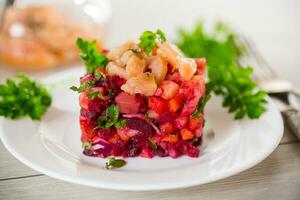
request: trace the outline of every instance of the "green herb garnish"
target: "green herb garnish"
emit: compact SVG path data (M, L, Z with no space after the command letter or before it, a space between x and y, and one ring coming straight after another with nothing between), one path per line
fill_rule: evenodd
M195 137L188 140L188 141L192 143L200 141L199 140L199 138Z
M35 82L24 75L18 74L15 76L21 80L17 83L13 80L7 79L5 84L0 84L0 116L3 116L7 118L16 119L28 115L31 119L36 120L40 120L51 104L51 97L47 89L40 85Z
M107 57L98 51L97 46L96 40L90 41L83 40L82 38L78 38L76 42L78 48L81 49L80 57L85 63L87 70L88 73L92 73L97 70L96 69L100 67L105 68L105 67L109 61Z
M207 61L208 74L207 93L214 93L223 97L223 106L228 108L229 112L235 112L235 119L240 119L246 116L252 119L260 117L265 110L265 104L266 102L265 97L266 93L263 91L256 91L256 84L251 80L251 76L253 69L250 67L243 68L238 65L238 59L242 56L245 51L244 47L238 43L238 35L232 31L223 23L217 23L213 32L208 34L205 30L202 23L198 23L192 31L188 31L183 29L179 30L179 34L180 38L176 45L188 56L191 57L205 57Z
M87 141L84 141L82 144L82 148L86 149L90 149L91 147L91 143Z
M123 128L125 127L127 122L126 119L123 119L118 122L113 125L118 129Z
M162 43L166 41L166 38L163 32L159 29L155 32L147 31L143 32L139 39L140 40L139 47L143 49L148 54L150 54L154 47L155 49L156 45L157 40L158 41Z
M200 99L196 108L196 109L192 115L192 118L199 118L201 114L201 113L203 110L206 104L211 97L211 95L209 94Z
M149 145L151 148L152 149L156 150L158 147L156 143L151 139L147 140L149 141Z
M121 128L125 127L126 124L126 120L125 119L119 120L119 116L120 112L119 111L119 107L116 105L112 104L112 105L108 107L106 111L106 115L100 116L97 121L98 121L99 125L95 127L95 129L102 128L109 128L113 126L118 129Z
M122 159L117 159L113 157L110 158L109 157L105 165L105 168L108 169L120 168L124 166L125 164L126 166L126 161Z
M81 87L71 86L70 89L76 92L80 93L87 89L88 88L90 88L94 86L95 85L95 81L93 80L94 81L89 81L84 83L81 85L79 86Z
M100 91L93 91L95 92L91 92L87 94L88 99L92 100L97 97L102 100L104 100L104 97Z

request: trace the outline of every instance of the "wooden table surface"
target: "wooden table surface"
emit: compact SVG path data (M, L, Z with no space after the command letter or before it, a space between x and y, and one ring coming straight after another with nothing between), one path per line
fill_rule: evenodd
M148 1L132 0L128 1L120 0L112 0L113 18L109 28L107 42L108 47L115 46L129 37L137 35L146 29L162 28L172 40L176 37L176 28L181 25L190 26L202 16L209 21L216 19L225 19L238 29L252 37L276 71L285 78L293 82L296 86L300 87L299 75L300 51L300 1L294 0L261 0L243 1L235 0L221 1L213 0L209 1L193 0L186 1L182 0L154 0ZM274 152L261 163L252 168L234 176L212 183L179 190L156 192L124 192L96 189L68 183L49 177L32 170L18 161L0 144L0 200L32 200L51 199L94 200L107 199L111 200L134 199L150 200L155 199L204 199L223 200L230 199L269 200L273 199L300 200L300 143L292 133L286 128L281 143ZM0 81L6 77L2 74L11 74L0 68ZM39 74L34 74L38 77L43 77Z

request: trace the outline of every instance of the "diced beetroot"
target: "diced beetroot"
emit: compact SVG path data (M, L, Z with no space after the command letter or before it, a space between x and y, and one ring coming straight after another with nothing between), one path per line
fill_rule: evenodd
M143 150L142 148L140 155L139 156L146 158L152 158L153 156L153 154L152 149L148 148L144 148Z
M80 117L80 126L82 133L82 141L91 141L92 139L95 135L96 134L93 128L89 123L89 121L82 117Z
M120 92L115 99L116 102L119 107L121 113L131 114L135 114L139 112L140 108L140 107L143 102L142 98L135 95L131 95L125 92Z
M148 119L144 116L146 115L140 114L124 114L123 117L128 118L135 118L143 120L149 124L156 132L157 133L159 134L160 132L159 128L152 122Z
M172 113L169 111L162 113L157 120L158 123L161 124L165 123L166 122L172 122L174 121L174 117Z
M177 129L181 129L181 128L185 127L188 121L188 117L186 116L177 116L175 120L174 124Z
M87 97L88 92L86 91L85 91L81 93L79 97L79 103L82 109L83 108L87 110L88 110L88 101L89 101Z
M164 149L159 146L158 145L156 149L154 149L154 154L160 157L164 157L168 156L168 152Z
M80 106L85 109L89 111L96 112L100 113L106 106L107 108L108 102L100 99L99 98L89 99L87 95L89 94L90 90L85 90L87 91L82 92L79 97Z
M159 144L162 140L162 138L165 136L156 134L154 135L153 136L151 139L155 144Z
M96 140L92 142L92 145L91 150L94 152L92 152L92 156L96 156L98 157L105 158L109 156L110 154L111 156L111 144L105 140L100 138L96 139ZM87 151L89 152L86 152L86 154L91 153L91 152Z
M111 147L107 147L105 148L101 148L94 150L94 155L95 153L97 157L105 158L111 155Z
M98 98L94 98L96 99L90 100L88 102L88 110L90 111L94 111L100 113L107 107L107 102L99 99Z
M92 81L94 79L94 75L92 74L88 74L90 73L86 74L82 77L80 79L80 84L84 84L83 83Z
M179 150L176 144L168 143L167 147L169 155L170 156L173 158L177 158L178 157L182 154Z
M181 114L185 116L191 115L195 110L199 101L201 96L202 96L202 91L200 90L200 86L197 81L191 80L190 80L182 83L181 87L179 92L186 97L186 101L183 107Z
M84 155L89 156L95 156L94 153L95 152L91 149L84 149L83 152Z
M167 111L168 111L168 102L165 100L159 97L151 96L153 97L149 97L148 101L148 105L150 109L154 110L156 113L161 114Z
M124 128L117 129L117 133L122 140L127 141L131 138L130 137L128 134L129 128L126 127Z
M98 136L99 137L104 139L107 140L113 135L113 132L108 128L105 129L103 128L99 129L96 129L96 132Z
M89 111L83 108L81 108L80 111L80 116L88 121L91 126L93 126L93 127L97 125L97 119L99 114L98 113L93 111Z
M104 85L107 89L111 89L114 94L115 95L116 95L121 92L121 86L126 83L126 80L118 76L107 76L106 79L106 81Z
M168 100L172 99L178 92L179 90L179 85L173 81L169 80L165 80L161 82L158 89L157 90L155 95L157 96L161 96L163 99Z
M166 122L162 124L161 123L160 128L161 132L166 133L170 133L174 131L175 129L174 125L170 122Z
M117 156L122 156L125 150L125 145L124 141L120 140L117 140L113 146L112 147L112 155Z
M143 146L146 144L147 140L147 138L143 137L139 136L141 135L137 135L131 138L130 139L126 145L126 153L128 157L134 157L139 155Z
M179 145L178 147L182 153L187 155L191 157L198 157L199 155L199 148L194 146L190 143L186 141L181 141L177 144Z
M138 131L145 135L145 137L148 137L154 133L155 131L152 127L152 126L148 124L148 123L143 120L135 118L130 118L132 119L127 119L126 127L130 128L128 129L133 129Z

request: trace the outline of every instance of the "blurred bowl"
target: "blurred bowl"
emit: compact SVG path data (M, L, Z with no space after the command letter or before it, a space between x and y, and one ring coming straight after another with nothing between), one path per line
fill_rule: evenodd
M79 61L78 50L75 43L77 38L80 37L91 40L96 38L99 49L103 48L103 44L105 33L111 17L111 8L109 0L42 0L38 1L34 0L18 0L13 7L8 8L5 17L4 22L0 34L0 63L5 67L26 70L41 70L65 66L69 66Z

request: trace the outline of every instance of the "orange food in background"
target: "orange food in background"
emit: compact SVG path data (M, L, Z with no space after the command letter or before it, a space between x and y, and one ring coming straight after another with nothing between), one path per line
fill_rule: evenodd
M34 7L30 7L20 8L12 7L7 10L4 24L0 33L0 62L7 66L20 69L33 69L35 70L51 68L72 63L78 61L78 51L76 45L76 41L77 37L81 37L91 39L98 37L98 33L95 29L76 23L76 18L72 24L63 14L60 10L55 7L47 6Z

